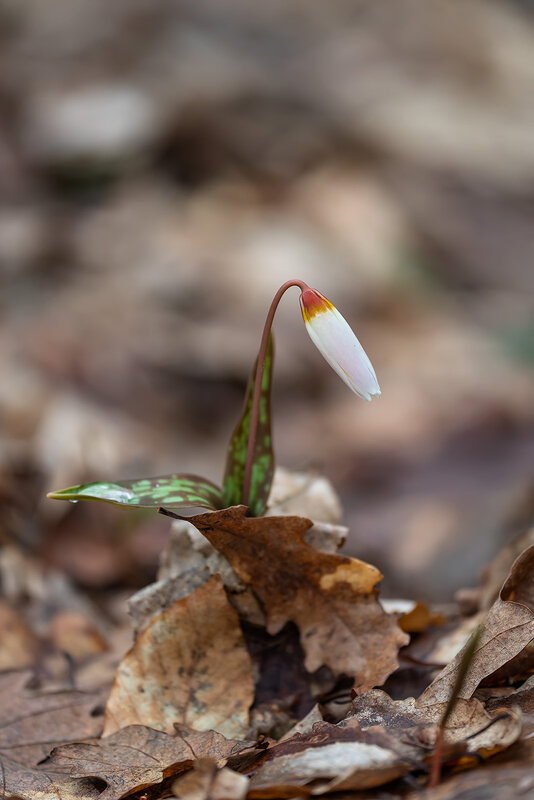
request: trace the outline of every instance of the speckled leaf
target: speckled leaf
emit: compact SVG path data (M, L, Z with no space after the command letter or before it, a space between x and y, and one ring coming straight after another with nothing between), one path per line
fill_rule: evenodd
M248 505L252 516L260 516L265 510L271 486L274 469L274 458L271 433L271 396L273 357L273 338L271 333L269 338L262 384L258 425ZM224 505L228 507L242 503L242 496L245 466L257 361L253 368L247 389L243 413L233 433L229 444L223 486Z
M168 476L117 482L97 482L75 486L48 494L48 498L73 501L86 500L106 502L119 506L143 508L152 508L165 507L170 509L200 507L215 510L223 507L222 491L208 480L194 475L174 474Z
M216 573L205 583L155 617L139 635L117 669L105 711L104 737L130 725L140 724L172 734L177 722L199 731L215 730L229 738L244 739L249 730L249 711L255 694L251 660L246 647L238 616L228 599L220 575Z

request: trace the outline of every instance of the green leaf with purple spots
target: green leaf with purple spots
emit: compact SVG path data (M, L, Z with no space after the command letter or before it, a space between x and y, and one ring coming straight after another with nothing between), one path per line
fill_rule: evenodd
M199 507L215 510L223 508L223 498L221 489L206 479L194 475L182 474L173 474L168 476L116 482L97 482L75 486L48 494L48 498L73 501L86 500L105 502L118 506L156 509L160 507L176 509Z
M271 333L266 354L260 399L259 419L255 446L248 505L252 516L261 516L265 510L271 486L274 469L274 456L272 447L271 424L271 397L273 358L273 338ZM251 413L257 360L249 379L243 412L229 443L223 486L224 507L242 504L243 483L250 426Z

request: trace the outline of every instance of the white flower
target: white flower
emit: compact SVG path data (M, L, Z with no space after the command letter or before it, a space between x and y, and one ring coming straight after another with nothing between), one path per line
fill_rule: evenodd
M326 360L353 392L363 399L369 401L374 397L380 396L381 392L372 364L354 333L344 318L326 298L314 289L308 288L303 290L300 296L301 309L306 328L313 342Z

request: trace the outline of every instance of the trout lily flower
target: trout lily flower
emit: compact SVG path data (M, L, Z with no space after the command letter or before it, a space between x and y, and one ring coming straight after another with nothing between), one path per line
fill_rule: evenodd
M329 300L317 291L308 287L300 294L300 305L306 329L311 339L328 363L356 395L367 401L379 396L381 392L374 369L362 346L347 322Z
M308 334L327 362L357 396L368 401L381 394L376 375L368 357L347 322L337 310L324 296L300 279L291 279L283 284L276 292L269 308L263 330L259 351L249 381L242 414L229 442L225 472L221 488L204 478L194 475L178 473L163 477L115 482L99 482L75 486L47 495L52 498L74 501L91 500L108 502L115 505L142 508L152 508L168 516L183 519L176 511L181 509L206 508L212 511L244 504L252 516L261 516L266 510L274 472L274 457L271 432L271 396L273 353L273 340L271 330L275 313L282 296L292 286L300 289L300 306Z

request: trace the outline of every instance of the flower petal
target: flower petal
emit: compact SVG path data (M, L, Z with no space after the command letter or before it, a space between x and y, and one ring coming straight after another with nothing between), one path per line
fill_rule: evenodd
M326 298L314 289L308 289L301 292L300 303L304 322L311 339L326 360L353 392L363 399L369 401L374 397L380 396L381 392L373 367L363 348L352 330L344 318Z

